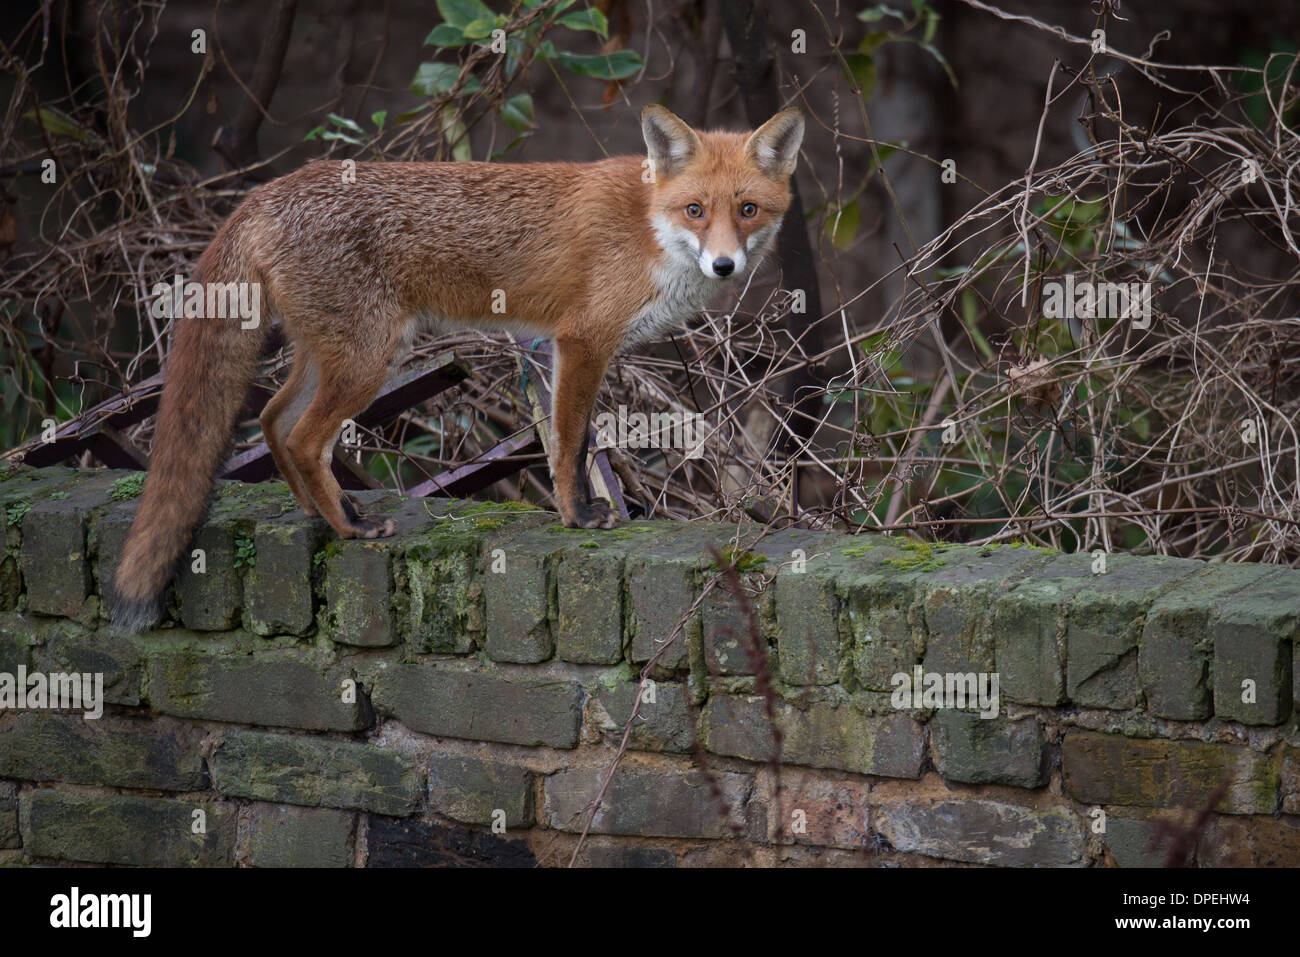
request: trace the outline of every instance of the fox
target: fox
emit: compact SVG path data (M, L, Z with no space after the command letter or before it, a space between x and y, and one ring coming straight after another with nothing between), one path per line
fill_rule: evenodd
M317 161L253 189L229 216L196 262L195 281L202 284L252 283L294 347L291 373L260 414L261 431L278 470L305 514L323 517L343 540L392 536L395 522L368 517L340 488L331 471L333 448L343 424L366 409L420 332L468 327L526 332L553 340L554 374L549 465L558 517L568 528L609 529L619 517L607 499L593 499L587 469L589 420L611 358L690 322L719 288L751 273L770 250L791 200L791 185L805 129L801 110L786 108L751 132L695 129L663 106L651 104L640 115L646 153L588 162L356 162L344 178L339 161ZM172 338L146 482L114 576L114 626L133 633L157 625L167 585L209 504L216 474L258 364L268 324L186 314L172 318Z

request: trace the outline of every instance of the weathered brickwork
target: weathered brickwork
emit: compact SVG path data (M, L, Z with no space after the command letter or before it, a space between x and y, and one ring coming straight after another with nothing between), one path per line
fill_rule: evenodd
M1164 864L1164 843L1192 813L1215 803L1191 850L1190 864L1300 866L1299 570L1149 557L1069 555L1028 547L931 546L890 538L706 523L633 522L610 531L563 530L549 512L525 507L363 493L364 507L398 521L393 538L341 543L320 520L303 517L281 484L223 485L166 602L166 620L152 633L124 636L110 630L111 577L135 508L114 472L16 469L0 475L0 502L7 519L0 583L0 864L305 867L402 866L679 866L859 863L870 865L1147 866ZM96 675L102 714L15 697L18 682ZM715 572L713 546L736 558L751 615ZM928 675L948 697L926 697Z

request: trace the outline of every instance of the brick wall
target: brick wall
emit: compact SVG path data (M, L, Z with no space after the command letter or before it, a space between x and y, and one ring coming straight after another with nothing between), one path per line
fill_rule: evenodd
M1300 619L1300 571L1114 555L1105 560L1014 546L933 548L880 537L787 530L750 545L758 530L719 524L633 523L605 533L562 530L549 512L478 503L362 495L369 509L396 517L399 535L376 542L338 542L320 521L304 519L282 485L223 485L193 547L202 550L203 573L184 569L170 598L167 627L130 638L109 632L102 602L136 503L130 473L14 469L0 483L6 526L0 573L0 676L102 674L103 717L33 707L0 709L0 863L377 866L429 864L567 864L639 694L639 718L577 860L588 865L1137 865L1161 862L1172 831L1222 787L1215 811L1193 842L1196 864L1300 865L1300 735L1293 715ZM949 707L895 707L895 675L923 672L996 674L1001 692L996 718ZM748 621L732 591L716 586L707 548L739 542L767 667L748 653ZM658 659L640 693L637 676L681 621L680 635Z

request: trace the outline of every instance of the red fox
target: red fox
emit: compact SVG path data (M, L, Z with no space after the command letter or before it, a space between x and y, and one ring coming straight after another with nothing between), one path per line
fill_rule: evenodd
M233 212L198 261L196 281L205 284L253 283L297 349L289 379L260 414L261 427L277 467L306 514L323 516L343 539L392 535L394 523L365 517L338 486L330 470L333 446L345 421L366 409L419 330L459 324L532 330L554 339L555 376L550 464L559 516L568 527L610 528L618 516L607 501L592 501L586 465L588 420L610 359L619 351L648 340L695 317L719 284L750 272L770 248L786 208L805 125L798 109L783 110L750 134L696 131L668 110L651 104L641 114L648 159L631 155L590 163L362 162L345 178L338 162L318 162L255 189ZM114 581L116 625L130 631L151 627L176 564L206 511L215 473L256 367L267 324L177 315L148 476Z

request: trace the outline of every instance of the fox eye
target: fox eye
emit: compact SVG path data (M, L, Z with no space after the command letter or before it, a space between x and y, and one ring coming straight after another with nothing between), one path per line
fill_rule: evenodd
M686 207L686 213L691 218L702 218L704 210L701 205L693 202Z
M746 202L741 206L740 211L741 216L745 218L750 218L756 215L758 210L756 205L751 202Z

